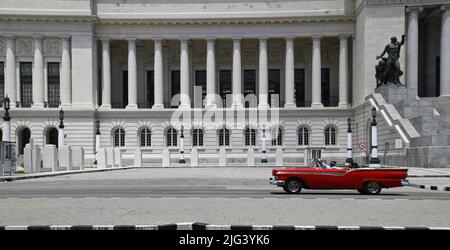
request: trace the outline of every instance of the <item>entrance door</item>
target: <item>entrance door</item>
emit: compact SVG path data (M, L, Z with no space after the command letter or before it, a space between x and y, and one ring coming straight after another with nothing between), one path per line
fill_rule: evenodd
M254 70L244 70L244 95L246 99L248 102L244 103L246 108L253 107L257 107L257 100L253 98L252 100L251 97L256 97L256 71ZM247 96L250 95L252 96Z
M280 70L276 69L272 70L269 70L268 83L269 100L271 107L280 107L280 87L281 75Z
M329 107L331 106L330 83L330 69L322 69L321 74L321 79L322 93L321 91L322 97L322 102L325 107Z

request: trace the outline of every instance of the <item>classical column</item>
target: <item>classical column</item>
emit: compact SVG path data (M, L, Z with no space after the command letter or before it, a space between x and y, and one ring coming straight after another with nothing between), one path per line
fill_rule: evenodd
M136 109L138 108L137 103L137 79L136 46L136 40L135 38L132 38L128 39L128 104L126 108L127 109Z
M261 108L268 108L269 104L268 103L268 66L267 45L267 39L269 38L264 37L263 38L259 38L259 99L259 103L258 107Z
M153 109L162 109L164 108L163 99L163 66L162 45L162 39L154 39L154 102Z
M340 39L339 65L339 107L348 107L348 40L347 36L341 36Z
M62 38L62 42L61 73L61 86L60 90L61 104L64 107L70 107L71 105L71 67L70 44L70 36L63 36Z
M17 100L16 89L16 70L15 47L15 36L13 35L5 35L6 39L6 53L5 76L5 96L8 96L10 99L11 104L12 102L12 107L16 107L15 106Z
M43 37L39 35L34 37L34 53L33 74L32 79L33 83L32 85L33 99L32 97L33 103L32 108L44 108L44 72L43 49Z
M436 77L437 64L436 60L437 56L436 41L436 34L437 29L436 28L437 24L435 18L428 18L426 25L426 57L425 62L426 74L425 72L426 77L425 88L425 96L430 97L434 97L438 95L437 90L437 75Z
M238 108L242 107L242 86L241 80L242 82L241 76L242 72L241 63L241 38L233 38L233 56L232 77L232 85L233 103L232 107Z
M206 108L213 108L217 107L216 102L216 90L215 86L216 82L215 76L216 78L215 69L215 39L209 38L211 39L207 39L207 73L206 71L207 77L207 93Z
M450 96L450 38L450 5L444 5L441 7L442 11L442 21L441 44L441 55L440 68L441 66L440 75L440 96Z
M110 50L110 39L106 38L101 40L102 42L102 103L101 108L104 109L110 109L111 107L111 71Z
M407 46L407 84L408 88L418 90L418 74L419 76L418 67L418 63L419 29L419 11L423 8L414 6L415 7L408 7L407 10L408 15L407 38L408 39Z
M312 40L313 40L312 63L312 107L323 107L321 96L322 89L321 84L321 37L313 37Z
M287 108L291 108L296 107L295 98L295 85L294 52L294 37L287 37L286 40L286 48L285 71L285 96L286 100L285 107Z
M189 48L188 44L189 40L187 39L180 39L180 104L179 108L189 108L191 107L190 103L189 90L189 68L190 70L189 61Z

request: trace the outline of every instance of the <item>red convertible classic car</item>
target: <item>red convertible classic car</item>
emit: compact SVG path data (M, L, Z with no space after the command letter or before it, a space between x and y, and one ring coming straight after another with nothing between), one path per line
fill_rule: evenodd
M307 189L355 189L362 194L375 195L380 193L383 188L390 188L403 186L409 184L406 179L408 169L394 168L338 168L328 166L319 162L310 167L288 168L277 168L272 170L271 184L276 185L283 188L286 193L297 193L301 192L302 188Z

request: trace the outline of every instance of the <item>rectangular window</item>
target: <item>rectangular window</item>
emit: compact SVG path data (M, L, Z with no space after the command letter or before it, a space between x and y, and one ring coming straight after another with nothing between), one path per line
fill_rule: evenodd
M59 107L60 101L60 67L59 63L55 62L52 62L47 64L48 94L48 106L51 107Z
M126 69L122 74L122 103L119 108L125 108L128 104L128 72Z
M281 75L280 70L276 69L274 70L269 70L268 82L269 104L273 107L280 107L280 87Z
M226 104L227 103L226 96L232 94L232 90L231 86L232 82L231 77L232 75L230 70L220 70L219 75L220 91L220 95L222 99L223 103L223 107L227 107Z
M5 88L4 71L4 62L0 62L0 106L3 105L3 101L5 94Z
M321 79L322 93L321 91L322 97L322 102L325 107L330 107L332 103L331 103L330 84L330 69L322 69L321 72Z
M180 94L180 71L178 70L175 70L171 71L171 97L172 99L175 95ZM179 106L179 102L178 101L178 105L173 105L172 108L175 108Z
M32 101L32 63L30 62L21 62L20 65L20 80L21 100L21 107L31 107Z
M295 90L296 106L299 107L305 107L307 106L305 98L305 70L303 69L295 69L294 82L295 80Z
M245 103L245 108L252 107L257 107L257 98L253 99L248 99L250 98L246 95L256 95L256 71L254 70L244 70L244 96L250 101Z
M204 106L203 104L205 100L207 92L206 85L206 71L204 70L196 70L195 73L195 81L194 96L194 107L199 108L203 107ZM197 94L198 88L200 88L202 92L198 93Z
M147 98L147 102L145 105L146 108L152 108L152 107L154 104L154 71L147 71Z

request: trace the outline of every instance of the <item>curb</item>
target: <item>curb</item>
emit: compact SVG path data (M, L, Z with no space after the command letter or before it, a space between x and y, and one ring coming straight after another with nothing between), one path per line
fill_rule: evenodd
M29 174L22 175L4 176L0 176L0 182L7 182L19 180L30 179L47 177L60 176L74 174L90 173L97 172L101 172L119 170L125 170L134 168L136 167L117 167L113 168L96 168L80 170L65 171L55 172L48 172Z
M411 183L406 187L410 187L422 189L436 191L450 191L450 187L443 187L431 185L423 185Z
M178 223L158 225L16 225L0 226L0 230L126 230L130 231L141 230L207 230L225 230L240 231L247 230L251 231L268 230L312 230L319 231L330 230L334 231L341 230L418 230L450 230L450 227L415 227L373 226L345 226L327 225L305 226L281 225L217 225L196 222L192 223Z

